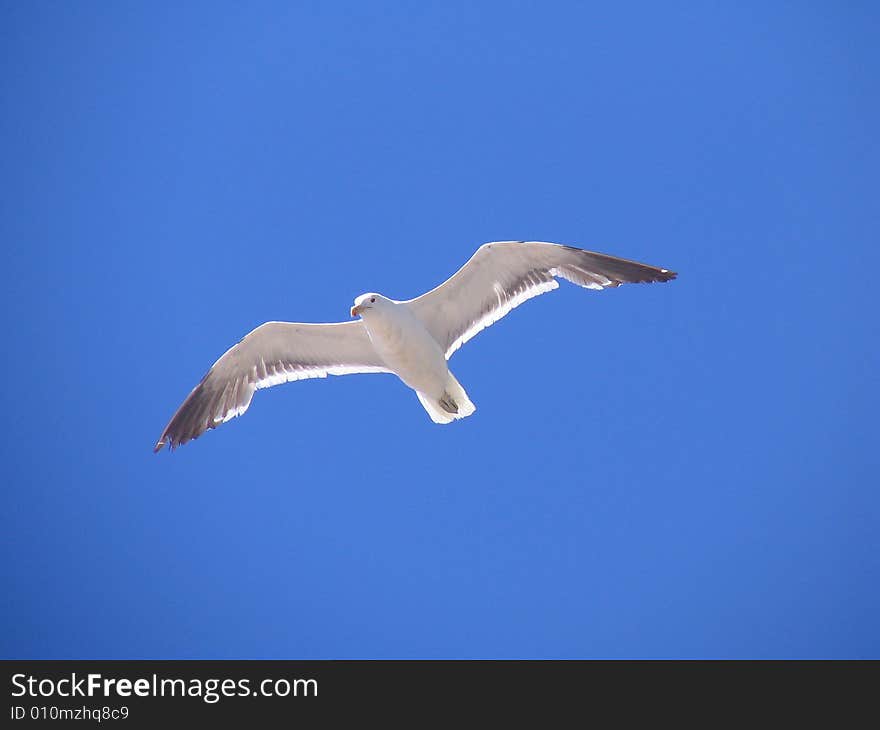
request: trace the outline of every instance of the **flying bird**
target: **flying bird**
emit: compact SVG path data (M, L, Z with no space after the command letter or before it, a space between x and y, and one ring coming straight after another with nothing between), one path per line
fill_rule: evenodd
M674 271L555 243L511 241L483 244L460 270L438 287L414 299L399 302L374 292L357 296L351 309L352 321L320 324L271 321L258 326L218 359L171 418L153 449L156 453L166 445L172 450L246 411L256 390L295 380L358 373L393 373L414 391L433 422L447 424L475 413L475 406L448 367L447 360L465 342L527 300L558 288L558 277L585 288L599 290L627 283L665 282L677 277Z

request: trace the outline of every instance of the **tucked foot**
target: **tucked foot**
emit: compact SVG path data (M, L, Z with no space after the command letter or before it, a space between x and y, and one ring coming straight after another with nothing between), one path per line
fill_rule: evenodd
M438 401L442 408L448 413L452 414L456 414L459 412L459 408L455 401L451 397L448 393L444 393L441 399Z

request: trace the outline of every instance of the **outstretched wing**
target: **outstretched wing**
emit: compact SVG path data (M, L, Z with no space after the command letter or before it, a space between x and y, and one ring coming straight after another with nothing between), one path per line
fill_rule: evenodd
M256 328L220 357L189 395L168 423L154 448L156 453L167 443L172 450L246 411L256 390L295 380L357 373L388 372L373 347L361 321L320 324L268 322Z
M552 243L511 241L484 244L459 271L441 285L407 303L426 326L449 358L458 348L482 330L500 319L518 305L534 297L557 288L559 277L583 287L597 290L617 286L622 283L663 282L676 278L675 272L632 261Z

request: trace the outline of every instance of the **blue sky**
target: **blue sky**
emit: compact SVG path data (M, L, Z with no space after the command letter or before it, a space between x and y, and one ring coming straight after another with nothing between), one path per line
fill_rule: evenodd
M0 2L0 240L3 246L2 530L2 656L26 658L747 657L880 657L877 296L880 169L877 10L873 3L51 3ZM367 290L407 299L445 280L482 242L509 239L554 240L679 270L675 283L590 292L567 285L520 308L459 351L450 364L479 410L450 428L432 425L412 392L390 376L357 376L291 384L256 394L249 413L170 455L150 452L168 418L216 357L263 320L346 320L353 297Z

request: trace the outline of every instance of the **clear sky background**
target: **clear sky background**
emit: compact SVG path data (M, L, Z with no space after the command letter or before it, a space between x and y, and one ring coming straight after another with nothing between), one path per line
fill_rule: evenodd
M0 2L0 242L2 246L2 613L1 655L22 658L746 657L880 657L880 501L877 446L880 103L876 2L567 3L555 2L333 3L4 2ZM675 283L592 292L567 285L522 307L458 351L450 364L479 409L474 417L445 428L432 424L411 391L387 374L292 383L256 394L249 412L170 455L150 451L166 421L213 361L250 329L266 320L345 320L354 297L367 290L408 299L447 278L484 242L506 238L563 242L678 270Z

